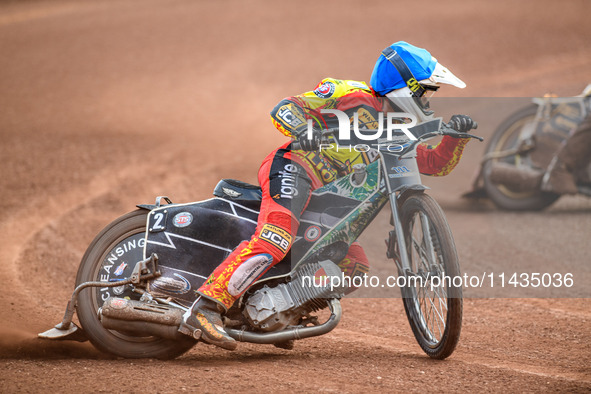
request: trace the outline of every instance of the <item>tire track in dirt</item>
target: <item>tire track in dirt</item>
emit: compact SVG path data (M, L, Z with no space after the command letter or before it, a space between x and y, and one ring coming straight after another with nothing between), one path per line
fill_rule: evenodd
M62 193L51 197L39 196L6 218L0 225L0 238L4 240L4 245L0 250L0 276L5 278L3 290L0 294L0 303L7 306L3 312L0 327L0 358L29 358L38 359L85 358L102 359L111 357L96 350L90 343L59 342L37 339L37 333L45 330L60 322L74 286L74 279L78 264L87 243L71 245L71 239L77 230L66 225L65 218L76 214L84 207L89 207L84 225L94 216L101 218L100 222L111 221L121 214L120 209L113 209L109 201L116 190L124 190L130 184L137 189L146 173L157 181L147 188L174 189L173 185L182 183L185 175L179 172L170 173L167 169L178 153L178 149L164 149L167 154L162 154L163 145L159 145L159 162L163 164L155 170L153 163L140 157L130 160L125 167L106 168L92 178L88 183L70 188ZM215 173L210 166L204 165L197 171L202 181L211 183ZM140 201L127 204L115 198L117 206L123 206L125 212L133 210L136 203L153 201ZM46 253L47 262L35 257L41 253ZM24 217L34 217L36 221L20 220ZM155 197L155 191L148 194ZM59 269L60 275L53 275ZM72 246L75 250L66 250Z
M129 162L125 168L108 168L93 176L89 183L71 188L56 196L39 196L5 219L0 225L0 236L5 242L0 252L0 275L8 279L0 296L0 302L13 305L16 313L5 317L2 325L17 326L31 317L17 312L31 310L31 301L39 306L35 310L45 311L53 309L46 304L65 304L68 298L48 301L47 294L59 294L61 291L52 291L52 287L57 283L30 275L23 275L23 271L35 272L38 265L44 265L42 261L28 260L24 257L27 251L39 247L40 234L47 230L53 236L52 246L57 246L56 255L63 256L65 250L60 245L60 237L55 237L55 233L61 232L60 223L64 218L85 206L96 206L97 210L101 210L101 203L112 191L123 189L126 184L140 185L142 177L153 169L152 163L138 158ZM181 182L184 174L172 173L166 173L166 165L150 176L162 180L157 183L162 187ZM160 156L161 163L168 163L174 160L175 152ZM76 249L72 254L81 256L83 250ZM22 220L23 217L35 217L34 221ZM71 283L63 283L68 290L73 284L73 278ZM76 229L68 228L65 233L75 233ZM96 215L104 216L104 212L97 211ZM208 172L210 168L204 167L201 171ZM132 210L135 205L131 204L128 210ZM37 315L37 320L42 316Z

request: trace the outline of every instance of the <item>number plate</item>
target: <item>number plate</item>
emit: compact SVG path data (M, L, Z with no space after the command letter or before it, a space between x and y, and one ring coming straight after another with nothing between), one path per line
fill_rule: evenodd
M154 212L150 212L149 227L149 232L153 233L162 231L166 229L167 210L162 211Z

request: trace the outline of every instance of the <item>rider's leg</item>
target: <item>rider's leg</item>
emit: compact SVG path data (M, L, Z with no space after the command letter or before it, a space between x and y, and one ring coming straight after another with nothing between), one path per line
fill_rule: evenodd
M591 116L587 116L579 125L567 141L565 145L556 157L556 162L549 175L548 181L545 184L544 189L562 194L574 194L578 193L577 182L590 183L589 176L586 172L587 168L591 159Z
M311 181L301 166L292 161L289 150L279 149L270 154L263 162L259 171L259 182L262 188L263 196L256 232L249 241L243 241L214 271L197 292L200 296L185 317L185 325L190 330L198 329L202 331L202 340L233 351L237 343L223 330L221 322L221 313L228 310L239 297L260 277L275 264L282 260L288 252L299 225L299 218L309 199L311 188Z

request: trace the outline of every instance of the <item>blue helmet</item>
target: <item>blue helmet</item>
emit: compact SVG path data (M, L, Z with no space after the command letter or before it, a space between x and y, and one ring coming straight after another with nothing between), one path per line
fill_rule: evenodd
M422 84L436 85L439 83L446 83L461 88L465 88L466 84L456 77L447 69L443 66L426 50L412 45L402 40L387 47L384 52L388 51L393 52L398 55L397 58L403 62L402 66L406 65L407 69L411 73L414 80ZM394 65L391 60L387 59L382 52L376 63L372 73L370 83L374 90L380 95L386 95L388 92L408 86L407 80L402 76L400 71Z

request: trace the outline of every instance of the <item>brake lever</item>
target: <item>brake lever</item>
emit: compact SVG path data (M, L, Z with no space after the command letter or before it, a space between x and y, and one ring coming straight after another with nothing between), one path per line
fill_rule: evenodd
M457 138L471 138L479 140L481 142L485 141L483 140L485 139L481 137L467 133L463 133L455 132L453 133L442 133L442 135L446 135L451 136Z

